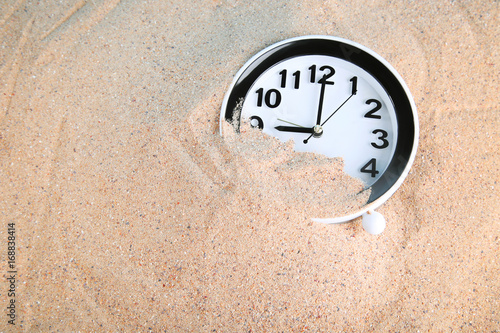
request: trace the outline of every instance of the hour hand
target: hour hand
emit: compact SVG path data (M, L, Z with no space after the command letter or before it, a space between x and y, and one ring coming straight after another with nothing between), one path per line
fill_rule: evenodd
M305 127L286 126L280 126L282 125L274 127L276 130L286 132L305 133L310 133L310 134L314 133L314 129L313 128Z

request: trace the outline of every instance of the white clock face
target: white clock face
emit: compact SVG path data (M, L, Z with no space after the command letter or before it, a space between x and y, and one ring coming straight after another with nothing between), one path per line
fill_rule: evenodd
M321 55L305 55L284 60L267 69L253 84L245 97L241 115L242 120L248 120L252 126L259 128L265 133L284 141L293 140L297 152L313 152L322 154L328 157L343 157L346 173L361 180L368 186L376 182L384 173L394 154L397 137L397 121L394 107L390 98L379 82L363 69L342 59Z
M221 113L221 129L224 122L229 124L243 141L248 134L246 130L240 132L240 125L250 126L284 142L293 140L295 152L317 153L327 157L341 157L344 162L344 172L362 181L366 189L370 188L370 196L363 209L347 216L334 217L335 221L347 221L379 206L392 195L401 184L408 173L415 156L418 140L418 122L415 106L407 87L392 66L374 52L356 43L340 38L325 36L304 36L283 41L270 46L252 57L237 74L224 100Z

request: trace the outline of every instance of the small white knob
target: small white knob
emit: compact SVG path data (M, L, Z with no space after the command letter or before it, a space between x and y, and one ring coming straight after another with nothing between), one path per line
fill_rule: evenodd
M362 225L365 230L369 233L373 235L377 235L382 233L386 227L386 223L385 219L382 214L379 213L374 211L369 211L362 215Z

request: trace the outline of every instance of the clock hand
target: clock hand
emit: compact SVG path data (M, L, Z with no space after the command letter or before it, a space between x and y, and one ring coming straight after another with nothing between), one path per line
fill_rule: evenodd
M314 128L301 127L287 126L276 126L275 129L279 131L289 132L304 133L314 133Z
M349 99L353 97L354 95L355 94L351 94L335 111L320 125L322 126L338 111L349 101Z
M351 94L332 114L320 125L316 125L313 129L313 133L306 139L303 141L306 145L308 143L309 139L313 136L319 137L322 133L323 132L322 127L330 118L346 104L349 100L351 98L355 95L353 94Z
M321 88L320 93L319 102L317 114L317 118L316 125L320 125L321 124L321 120L323 105L326 83L324 79L321 84Z
M285 120L278 118L277 119L277 120L293 125L299 127L305 127Z

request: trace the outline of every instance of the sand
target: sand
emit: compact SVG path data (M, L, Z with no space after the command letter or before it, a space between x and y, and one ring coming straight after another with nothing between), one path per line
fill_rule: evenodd
M94 0L37 2L18 0L0 1L0 235L3 245L0 290L0 331L132 331L199 332L465 331L500 332L499 197L499 6L497 1L347 1L146 1ZM222 99L238 69L255 53L278 40L308 34L325 34L349 39L375 50L395 67L407 83L417 105L420 124L420 144L415 163L401 188L378 210L387 220L387 229L377 237L364 232L360 219L342 225L325 225L310 221L308 210L324 210L325 206L281 195L287 187L261 189L244 170L247 160L217 133ZM266 174L266 164L261 171L270 177L290 174L282 162L276 174Z

